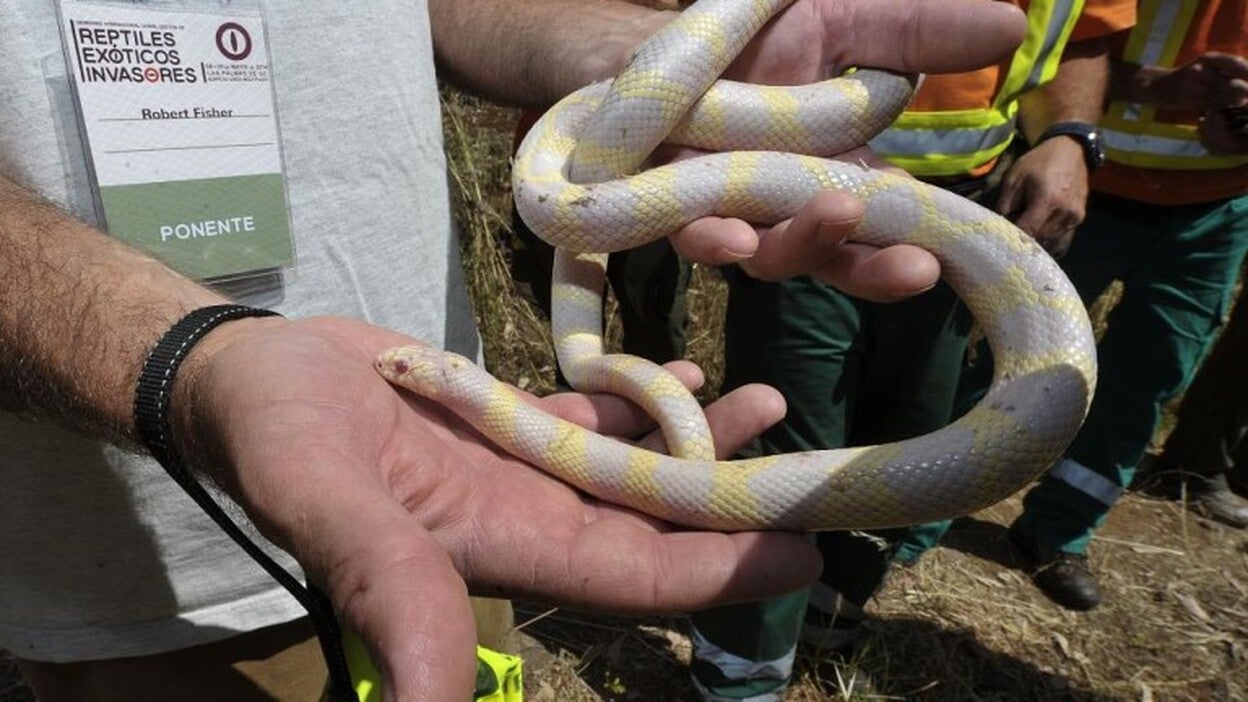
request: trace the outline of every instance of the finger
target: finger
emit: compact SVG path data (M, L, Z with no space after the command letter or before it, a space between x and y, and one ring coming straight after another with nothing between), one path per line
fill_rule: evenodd
M673 248L682 258L707 265L723 265L735 263L754 255L759 245L758 232L743 220L719 217L705 217L694 221L669 237Z
M759 384L751 384L736 389L703 409L714 439L716 456L721 459L732 456L757 436L784 417L786 406L783 396L773 388ZM639 444L643 448L659 452L666 451L666 445L661 432L655 431L645 437Z
M550 413L600 434L627 437L637 435L652 428L655 424L654 420L635 404L621 397L603 393L581 393L567 392L554 394L543 398L532 398L532 403ZM689 361L680 360L667 363L662 366L674 375L692 392L698 389L705 383L705 376L697 365Z
M382 486L359 478L376 474L376 468L352 462L355 455L316 447L317 441L309 441L307 446L287 453L289 475L316 475L316 480L286 481L283 498L286 509L299 516L296 527L285 531L287 546L307 571L310 578L324 587L346 627L361 637L382 675L388 699L421 701L465 698L475 675L475 625L466 587L449 555Z
M1050 246L1045 248L1054 259L1060 259L1066 255L1073 241L1076 231L1076 227L1069 227L1055 235Z
M1220 85L1218 92L1218 101L1221 106L1235 108L1243 107L1248 101L1248 78L1239 78L1232 80L1227 80Z
M1026 15L1013 4L939 0L879 0L875 2L845 3L826 1L821 4L827 35L832 37L851 36L842 56L835 57L839 66L864 65L909 72L943 73L968 71L999 62L1011 55L1025 36L1027 25ZM888 37L890 41L881 41L879 37Z
M1229 154L1248 153L1248 136L1236 130L1231 124L1226 114L1218 109L1207 113L1202 117L1199 123L1199 132L1203 143L1211 152Z
M1232 54L1214 52L1210 52L1200 56L1200 61L1215 69L1227 79L1248 79L1248 58Z
M895 302L923 292L935 286L940 276L940 264L932 254L920 248L908 245L891 246L884 249L851 243L842 247L837 257L812 275L818 280L833 286L850 295L874 302Z
M514 573L503 572L493 564L484 565L510 582L501 587L514 593L562 603L569 607L626 614L683 613L713 606L773 597L809 585L822 569L820 554L805 535L777 532L748 532L732 534L681 531L659 532L636 519L620 518L610 510L604 510L603 517L584 526L570 543L549 543L537 557L532 570L547 575L541 581L523 580Z
M1036 205L1032 202L1032 206L1027 206L1014 220L1015 225L1038 241L1043 244L1044 238L1050 235L1053 227L1051 226L1053 211Z
M1065 206L1056 206L1047 211L1047 217L1039 227L1034 236L1046 251L1056 258L1063 255L1070 242L1073 233L1082 221L1084 216L1083 208L1076 205L1077 209Z
M368 538L343 543L344 559L337 570L331 594L346 626L360 637L381 674L386 699L407 702L465 699L473 688L476 671L476 628L467 588L446 553L426 533L417 530L410 518L389 520L369 519L362 522Z
M828 190L819 193L801 208L795 216L766 230L761 237L758 249L750 259L741 262L742 268L753 277L763 280L781 280L809 273L836 257L840 248L864 214L865 208L862 202L847 192Z

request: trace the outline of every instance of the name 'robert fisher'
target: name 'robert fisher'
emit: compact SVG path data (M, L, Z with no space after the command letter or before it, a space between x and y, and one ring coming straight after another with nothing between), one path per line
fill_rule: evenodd
M150 120L192 119L215 118L227 118L233 116L233 109L221 109L210 107L197 107L193 108L184 108L176 110L169 110L158 108L140 108L141 119Z

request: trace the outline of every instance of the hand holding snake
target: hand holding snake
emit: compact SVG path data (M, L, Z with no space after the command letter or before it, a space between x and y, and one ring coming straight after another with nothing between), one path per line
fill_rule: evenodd
M721 530L772 528L806 530L895 526L963 514L986 506L1017 490L1058 457L1082 421L1096 379L1092 334L1080 300L1051 259L1027 236L999 216L943 191L890 173L804 154L839 153L864 142L904 108L909 80L868 69L810 89L776 90L713 81L762 25L788 2L703 0L646 43L612 86L592 86L567 97L540 121L522 147L513 172L517 205L528 224L563 251L556 294L583 317L555 323L562 364L571 369L592 358L579 381L589 388L623 392L661 418L673 458L606 439L536 411L467 360L420 347L393 350L379 364L386 378L449 407L509 452L599 497L678 523ZM865 203L865 213L852 239L876 246L915 244L937 256L947 280L985 327L996 357L997 375L985 400L964 417L939 432L896 444L784 455L744 461L715 462L707 445L709 434L675 383L653 368L629 359L601 357L597 308L599 253L628 248L678 230L700 216L717 215L764 223L789 219L816 194L829 188L849 192ZM716 153L632 174L660 142L669 137Z

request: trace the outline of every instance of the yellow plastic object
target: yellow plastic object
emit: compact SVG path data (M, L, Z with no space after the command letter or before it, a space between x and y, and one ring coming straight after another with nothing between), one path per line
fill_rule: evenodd
M520 657L498 652L477 646L477 675L473 700L477 702L523 702L523 686L522 661ZM382 702L382 689L380 676L361 641L351 633L344 631L343 648L359 702Z

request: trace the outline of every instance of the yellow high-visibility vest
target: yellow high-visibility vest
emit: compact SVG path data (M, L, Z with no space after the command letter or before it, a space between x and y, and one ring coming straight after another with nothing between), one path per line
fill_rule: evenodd
M1028 91L1051 80L1058 70L1062 53L1083 9L1084 0L1033 0L1027 9L1028 31L1023 43L1015 52L999 90L986 108L942 111L907 111L887 130L871 141L870 148L890 162L915 175L924 176L958 175L968 173L996 158L1008 147L1014 136L1019 97Z
M1196 125L1157 121L1157 108L1151 105L1114 100L1100 121L1107 158L1116 163L1140 168L1191 170L1216 170L1229 169L1248 164L1248 155L1213 155L1202 145ZM1174 67L1202 0L1140 0L1136 27L1132 32L1123 51L1122 60L1129 63Z

